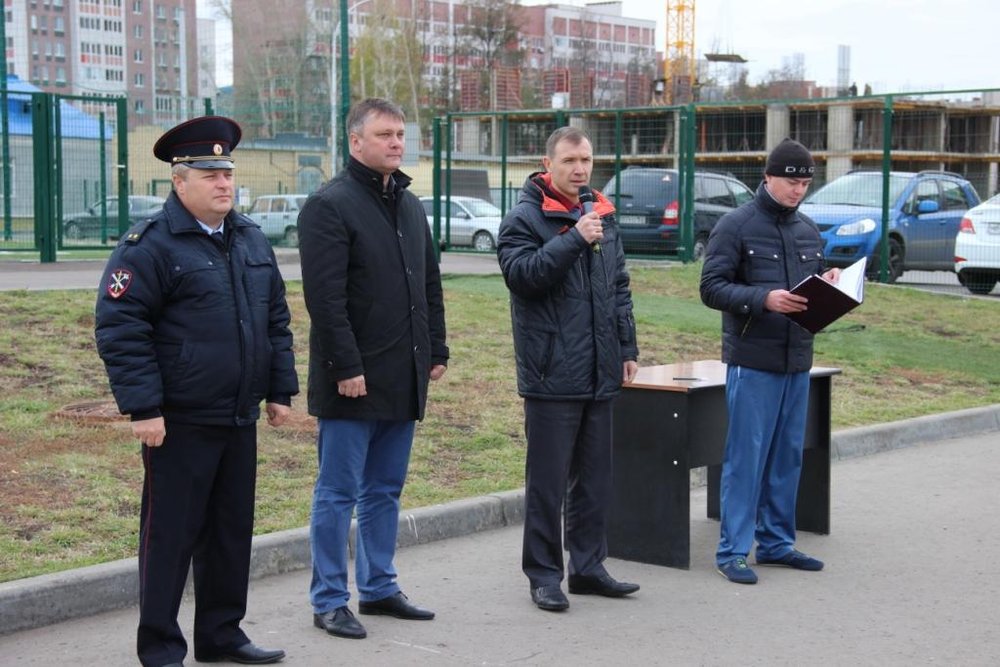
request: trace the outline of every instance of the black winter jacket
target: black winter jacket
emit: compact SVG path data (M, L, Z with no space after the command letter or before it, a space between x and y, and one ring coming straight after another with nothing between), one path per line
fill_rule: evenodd
M595 208L604 220L604 236L596 251L574 228L580 212L570 212L552 194L543 175L537 172L527 179L517 204L506 216L500 226L497 249L500 266L511 295L511 311L519 393L523 397L557 400L605 400L620 394L624 361L638 359L629 276L612 204L597 192Z
M96 340L119 410L135 419L163 416L174 421L210 425L250 425L259 418L261 400L287 404L298 389L285 289L271 246L255 223L234 211L225 216L226 249L212 240L172 192L162 210L150 219L136 224L125 234L108 261L96 303Z
M320 418L371 420L408 420L423 419L431 366L447 364L449 353L446 343L444 304L440 274L424 209L418 199L406 189L411 179L400 171L394 172L392 194L383 197L382 176L351 157L347 168L309 197L298 216L298 224L304 295L311 320L308 396L309 413ZM337 381L361 375L365 377L367 396L349 399L338 394Z
M703 302L708 306L722 311L722 362L772 372L787 373L809 371L813 357L813 335L782 314L765 310L764 303L768 292L777 289L790 289L806 277L823 271L823 244L816 224L796 209L789 209L776 202L761 183L754 199L720 218L710 235L701 276L700 291Z

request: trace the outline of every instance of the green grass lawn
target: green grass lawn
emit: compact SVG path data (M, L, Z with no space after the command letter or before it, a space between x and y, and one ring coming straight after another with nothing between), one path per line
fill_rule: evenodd
M142 470L138 447L124 421L89 423L59 417L59 409L75 402L110 400L106 379L93 345L93 294L83 291L0 293L0 527L0 582L135 555ZM1000 402L1000 304L990 300L931 294L903 288L868 284L865 304L816 337L816 364L844 369L833 381L833 427L839 429ZM426 419L418 426L404 505L411 508L523 486L524 445L521 404L516 394L507 292L499 276L449 276L444 280L451 359L446 377L432 385ZM632 270L641 366L719 357L720 314L703 306L698 297L699 265L638 268ZM307 525L315 467L314 422L305 413L305 396L296 398L292 425L278 430L261 424L256 533ZM305 387L308 323L299 282L289 284L301 384Z

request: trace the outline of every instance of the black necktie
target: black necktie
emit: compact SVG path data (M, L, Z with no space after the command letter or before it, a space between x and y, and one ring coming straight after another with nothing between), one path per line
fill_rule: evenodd
M221 230L216 230L210 234L213 241L221 248L225 247L224 237Z

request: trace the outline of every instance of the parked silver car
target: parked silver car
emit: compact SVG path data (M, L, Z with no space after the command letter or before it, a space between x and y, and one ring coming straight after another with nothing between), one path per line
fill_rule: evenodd
M502 216L499 208L486 200L473 197L453 196L450 201L450 210L446 204L446 199L441 197L441 241L448 240L452 246L471 246L476 250L482 252L494 252L496 248L496 241ZM433 226L434 202L433 197L423 197L419 199L424 207L429 225Z
M272 242L283 241L287 246L298 247L297 220L298 214L309 195L303 194L283 194L281 195L268 195L257 197L247 215L253 219L261 228L264 233Z

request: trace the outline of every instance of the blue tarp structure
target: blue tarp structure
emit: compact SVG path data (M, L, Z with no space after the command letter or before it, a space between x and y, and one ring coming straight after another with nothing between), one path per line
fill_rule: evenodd
M7 81L8 99L8 130L11 135L32 135L32 118L30 106L31 98L27 93L38 93L45 92L34 86L21 80L16 75L8 75ZM65 100L60 100L60 110L61 122L60 135L65 138L100 139L100 120L77 108ZM105 139L111 139L115 129L111 123L105 123Z

